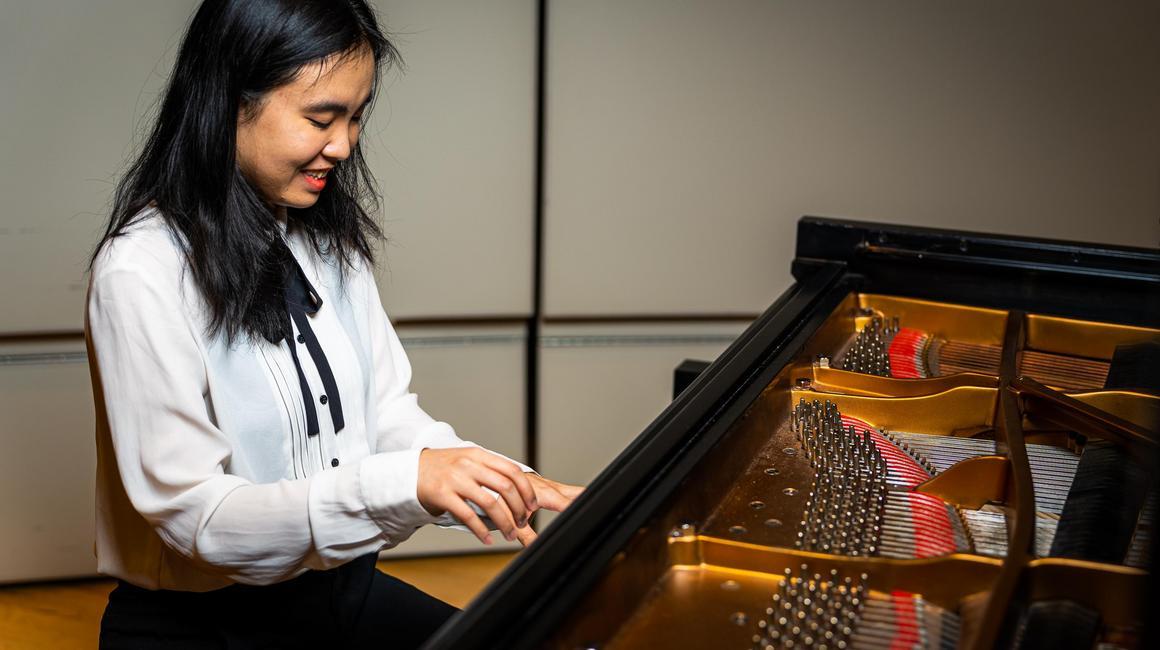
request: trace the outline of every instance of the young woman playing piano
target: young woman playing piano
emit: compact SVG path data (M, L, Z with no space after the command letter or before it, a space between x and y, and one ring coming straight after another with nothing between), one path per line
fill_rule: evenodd
M85 327L98 417L97 550L100 571L118 579L102 621L102 648L415 647L456 611L452 607L374 569L377 551L404 542L417 528L430 523L464 526L488 544L488 525L527 544L535 538L527 519L537 508L564 509L581 489L549 481L514 461L461 440L450 427L424 413L409 389L410 365L381 304L373 272L372 242L383 235L370 216L371 179L358 142L383 67L398 57L365 0L204 0L191 21L149 139L117 188L110 223L93 256Z

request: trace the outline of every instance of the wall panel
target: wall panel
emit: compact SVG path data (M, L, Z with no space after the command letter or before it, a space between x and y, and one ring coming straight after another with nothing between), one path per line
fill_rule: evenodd
M538 470L549 478L573 484L587 484L671 402L674 368L687 358L713 361L744 328L745 323L671 323L596 325L546 325L541 340L541 366L539 440L540 458Z
M788 284L796 219L805 214L1155 247L1160 240L1160 6L1150 0L1110 3L1052 1L937 3L915 0L806 2L753 0L690 1L553 0L548 14L545 311L550 316L605 314L757 313Z
M406 61L405 75L396 70L388 75L364 137L370 160L385 197L384 225L390 242L385 248L379 286L392 317L445 317L530 314L532 301L532 241L534 164L536 3L529 0L506 0L482 3L460 0L437 2L377 0L380 15Z
M81 331L87 257L103 229L113 186L147 123L141 120L153 106L168 75L184 23L198 3L193 0L142 2L138 0L103 0L99 2L6 2L0 5L0 197L0 292L0 332Z
M91 575L97 570L94 552L94 513L96 458L93 405L83 340L51 343L4 343L0 345L0 435L5 447L0 457L0 569L0 583Z

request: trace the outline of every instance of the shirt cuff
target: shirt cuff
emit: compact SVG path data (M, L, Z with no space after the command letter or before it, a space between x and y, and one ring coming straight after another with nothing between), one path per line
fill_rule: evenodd
M436 522L438 518L430 514L420 503L417 495L418 465L421 449L409 449L400 451L375 454L363 459L360 468L360 486L367 512L391 539L406 538L418 528L426 524Z

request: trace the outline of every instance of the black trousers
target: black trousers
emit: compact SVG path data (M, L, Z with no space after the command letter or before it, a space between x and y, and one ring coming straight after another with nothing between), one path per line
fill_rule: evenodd
M189 650L237 650L319 648L366 648L387 649L417 648L459 610L399 580L377 570L373 553L331 570L309 572L285 582L267 586L234 585L218 590L201 593L143 589L121 581L112 592L101 623L99 647L103 650L155 648Z

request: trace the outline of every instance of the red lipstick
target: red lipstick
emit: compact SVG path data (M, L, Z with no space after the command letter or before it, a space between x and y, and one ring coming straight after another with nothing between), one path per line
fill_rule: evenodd
M320 192L325 187L327 180L325 177L321 178L316 178L310 175L306 172L302 172L301 175L307 184L313 191Z

